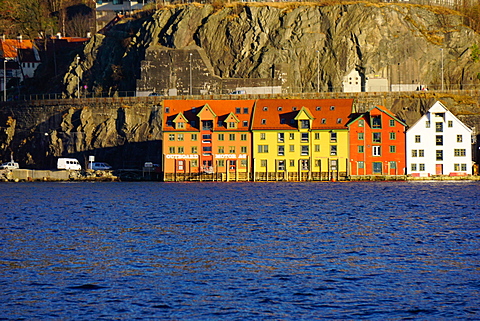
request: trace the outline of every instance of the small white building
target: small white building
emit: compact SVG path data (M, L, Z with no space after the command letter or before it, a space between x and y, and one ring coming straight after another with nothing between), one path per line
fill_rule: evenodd
M342 85L343 92L362 92L362 82L361 77L358 71L354 69L351 72L345 76L343 80Z
M464 124L447 109L444 105L437 101L406 133L406 141L407 173L413 176L448 175L453 176L472 175L472 157L471 142L472 130Z

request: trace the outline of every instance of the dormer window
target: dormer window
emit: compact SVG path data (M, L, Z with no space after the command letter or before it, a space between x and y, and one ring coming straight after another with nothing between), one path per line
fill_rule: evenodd
M262 125L265 125L266 123L266 119L262 119L261 122Z
M219 120L218 123L218 127L223 127L224 124L223 121Z
M206 121L202 121L202 130L211 130L213 127L213 121L211 120L204 120Z
M193 120L190 122L192 127L195 127L196 125L196 121Z
M332 111L335 110L335 106L330 106L330 110Z
M173 123L172 120L167 120L167 126L172 127L173 127Z
M250 108L246 107L244 108L243 109L243 114L248 114L249 110L249 109Z
M179 129L184 129L185 127L185 123L183 122L180 122L176 123L176 128Z
M310 123L309 120L300 120L300 128L302 129L306 129L310 128L309 123Z
M292 107L292 111L297 111L297 107Z
M326 124L326 118L322 118L321 123L322 124Z
M192 112L195 113L197 108L196 107L192 107Z
M170 113L170 107L165 107L165 113Z
M240 114L241 113L241 109L242 108L239 107L235 108L235 112L236 114Z
M236 128L236 122L228 122L228 128Z
M278 111L282 111L283 109L284 108L280 106L278 107L277 108Z
M316 106L316 111L321 111L321 106Z
M263 111L268 111L268 107L264 106L263 109Z
M280 124L285 124L286 123L286 119L285 118L281 118L280 120Z
M342 119L341 118L337 118L337 124L341 124L342 123Z

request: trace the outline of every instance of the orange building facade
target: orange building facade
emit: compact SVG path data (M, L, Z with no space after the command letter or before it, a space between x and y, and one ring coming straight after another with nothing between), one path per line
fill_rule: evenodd
M406 163L405 146L405 142L406 124L385 107L380 106L376 106L366 113L352 115L352 119L347 125L349 129L350 167L350 172L352 176L359 175L404 175Z
M255 100L165 100L163 113L163 158L162 169L165 181L198 180L249 180L251 148L250 122Z

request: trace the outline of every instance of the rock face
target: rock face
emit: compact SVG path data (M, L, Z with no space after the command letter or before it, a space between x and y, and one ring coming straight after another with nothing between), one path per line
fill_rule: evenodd
M449 10L405 4L389 4L359 3L347 5L323 6L314 4L284 3L273 5L236 3L217 10L210 5L196 4L162 8L151 15L117 25L104 36L98 35L92 39L85 49L79 71L74 60L70 73L65 76L66 90L70 96L75 92L78 76L93 91L135 90L138 80L142 78L141 64L145 59L147 50L178 50L180 59L171 59L172 64L178 63L177 77L188 77L186 50L200 49L204 56L212 77L248 79L272 79L275 70L284 73L283 86L286 92L340 91L343 78L352 70L357 69L363 77L378 77L387 78L390 84L422 84L440 89L443 71L445 88L460 89L479 84L480 63L472 58L472 46L480 42L480 36L462 24L462 17ZM188 79L175 83L179 92L185 92ZM202 88L202 83L195 83L194 87ZM167 79L171 75L158 75Z

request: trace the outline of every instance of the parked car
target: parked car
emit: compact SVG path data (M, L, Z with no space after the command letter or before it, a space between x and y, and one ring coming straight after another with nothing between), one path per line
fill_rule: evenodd
M92 163L88 163L88 169L95 170L111 170L112 168L109 164L102 162L90 162Z
M57 169L74 170L81 170L82 168L78 160L74 158L59 158L57 161Z
M5 163L4 163L0 165L0 169L19 169L19 164L15 162L7 162Z

